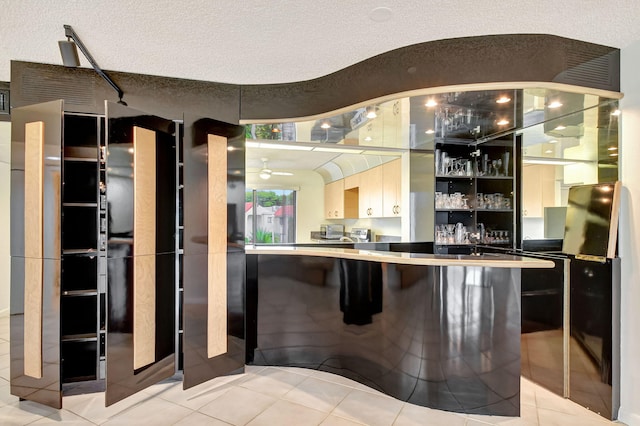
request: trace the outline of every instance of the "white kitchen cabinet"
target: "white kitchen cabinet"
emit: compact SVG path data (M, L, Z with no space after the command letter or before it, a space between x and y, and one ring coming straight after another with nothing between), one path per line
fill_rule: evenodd
M325 185L325 218L330 219L339 219L344 218L344 180L341 179Z
M523 217L544 217L544 207L550 207L555 206L555 190L554 186L555 166L551 165L526 165L523 167L522 190L522 213Z
M383 173L382 172L383 182L382 188L383 192L383 217L399 217L401 214L400 208L401 204L401 159L397 159L386 163L382 165Z
M383 194L382 188L383 178L383 173L382 166L378 166L367 170L367 171L360 173L359 200L359 217L362 218L383 217L382 204Z

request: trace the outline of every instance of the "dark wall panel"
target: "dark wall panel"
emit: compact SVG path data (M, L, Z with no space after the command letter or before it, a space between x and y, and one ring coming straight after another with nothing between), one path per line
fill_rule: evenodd
M379 97L412 90L452 85L525 81L566 83L619 92L619 50L613 48L555 36L536 34L510 34L490 36L471 37L433 41L404 47L384 53L328 75L312 80L283 84L257 85L242 85L241 118L249 120L300 117L320 114Z
M112 79L124 92L124 100L129 106L148 113L173 119L181 119L185 112L206 116L233 123L237 123L239 119L239 86L235 85L137 74L106 71ZM11 102L13 108L20 106L64 98L66 111L104 114L104 100L118 102L117 92L93 70L84 68L68 68L63 66L16 61L11 62Z
M306 81L278 84L238 85L108 71L109 76L124 90L124 100L131 106L160 116L179 118L185 112L233 123L243 120L278 119L309 116L324 113L379 97L411 90L454 85L528 81L563 83L619 92L619 49L556 36L540 34L507 34L439 40L403 47L381 54L325 76ZM13 107L63 98L71 111L103 113L102 99L117 101L117 93L92 70L17 61L12 61L11 101Z

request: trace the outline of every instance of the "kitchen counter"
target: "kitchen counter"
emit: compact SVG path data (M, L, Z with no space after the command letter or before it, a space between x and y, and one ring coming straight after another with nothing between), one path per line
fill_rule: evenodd
M246 364L270 366L294 366L325 371L344 376L403 401L433 408L464 413L515 416L520 415L520 387L521 269L526 268L553 268L554 262L539 259L490 253L479 255L438 255L351 248L313 246L246 246Z
M293 256L308 256L368 261L376 262L411 265L452 266L474 266L498 268L554 268L554 263L547 260L526 257L492 253L485 253L477 255L453 255L431 254L383 251L346 248L275 246L245 246L246 254Z

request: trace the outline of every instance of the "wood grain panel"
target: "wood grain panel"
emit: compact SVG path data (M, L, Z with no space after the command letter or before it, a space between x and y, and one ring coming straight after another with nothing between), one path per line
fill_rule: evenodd
M155 345L156 291L155 287L156 279L155 275L156 205L156 133L152 131L134 126L134 218L133 267L134 271L133 292L133 330L134 370L155 362Z
M208 291L207 338L207 350L209 359L227 352L227 274L226 261L227 239L227 138L208 134Z
M36 378L42 378L42 325L43 281L43 234L44 228L43 213L44 194L43 190L44 182L44 121L25 123L25 233L24 237L25 241L24 332L24 375Z

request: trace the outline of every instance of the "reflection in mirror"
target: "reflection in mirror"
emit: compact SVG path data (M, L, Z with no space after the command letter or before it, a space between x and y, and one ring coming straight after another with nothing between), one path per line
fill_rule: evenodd
M568 189L571 185L613 181L617 180L617 160L618 130L617 99L596 94L562 91L555 88L529 88L523 89L434 92L430 89L394 99L375 100L318 116L291 122L251 123L246 125L246 148L247 184L254 189L264 188L267 182L258 176L267 157L269 169L292 174L288 176L271 176L268 183L269 188L296 190L298 195L295 242L311 242L309 235L327 219L324 214L324 185L352 177L393 160L402 159L401 192L406 203L401 216L390 218L328 219L345 225L345 232L353 226L371 229L374 235L387 234L405 241L433 241L434 183L433 176L434 146L436 142L477 145L514 134L522 135L522 152L510 159L513 167L522 166L519 194L523 239L562 238Z

